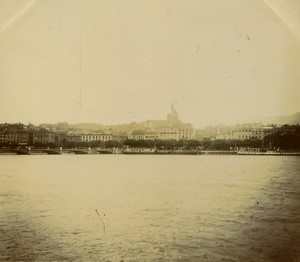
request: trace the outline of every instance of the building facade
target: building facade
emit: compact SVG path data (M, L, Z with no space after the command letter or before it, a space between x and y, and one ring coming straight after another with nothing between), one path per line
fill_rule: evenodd
M24 145L29 143L29 135L27 131L12 131L10 132L6 132L5 137L5 142L11 144L24 144Z
M6 136L5 132L0 132L0 142L1 144L6 143Z
M179 119L178 114L175 109L172 104L170 113L167 116L167 120L149 120L143 123L144 130L133 130L129 136L130 139L139 140L158 140L156 139L163 140L189 140L195 138L195 133L192 125L188 123L184 123Z
M56 137L55 133L51 132L47 130L37 130L39 131L34 131L29 133L30 141L33 145L36 144L48 144L52 143L52 144L56 143Z
M218 134L216 135L216 139L226 139L224 140L233 139L238 140L253 139L257 139L261 140L265 137L274 133L278 130L276 127L265 126L256 124L251 125L251 124L247 125L243 125L234 127L229 127L219 128Z
M84 142L101 141L105 142L106 141L111 141L112 139L112 134L110 133L93 133L89 134L82 134L81 137L81 141Z

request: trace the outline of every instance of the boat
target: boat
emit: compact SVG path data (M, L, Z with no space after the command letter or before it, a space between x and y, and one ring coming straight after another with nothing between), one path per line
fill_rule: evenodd
M240 148L237 152L238 155L259 155L284 156L291 155L295 156L299 156L300 154L300 152L292 151L286 151L278 149L276 150L271 150L264 148Z
M239 148L237 152L238 155L265 155L268 150L267 148L248 148L250 147L245 148L241 147L243 148Z
M17 153L19 155L29 155L32 154L28 151L22 150L18 150Z
M157 149L156 154L165 155L195 155L200 154L200 151L194 150L158 150Z
M101 154L113 154L113 149L101 149L97 150L98 153Z
M170 154L181 155L197 155L197 151L193 150L175 150Z
M88 151L80 150L75 150L74 153L77 154L88 154Z
M76 148L69 151L69 153L80 154L89 154L93 153L91 150L90 146L89 148Z
M167 155L172 154L173 151L171 150L167 150L163 149L162 151L162 149L158 149L156 152L156 154Z
M127 148L122 150L122 152L125 154L155 154L157 150L158 149L152 148Z
M62 154L61 150L48 150L47 153L49 155L61 155Z
M300 156L300 152L290 151L268 151L264 154L267 155L273 155L288 156Z
M15 152L16 153L19 155L30 155L31 153L31 147L23 146L21 146L17 148Z
M19 149L15 152L19 155L30 155L31 153L29 149Z

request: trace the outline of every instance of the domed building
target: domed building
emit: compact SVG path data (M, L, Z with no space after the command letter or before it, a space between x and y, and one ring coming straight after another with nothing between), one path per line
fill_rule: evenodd
M150 139L148 140L157 139L165 140L169 139L182 140L180 139L187 140L195 138L193 126L189 123L185 123L180 120L177 112L173 104L171 106L171 110L168 114L166 120L149 120L140 124L143 126L144 135L143 139ZM137 137L133 131L131 138L136 140L137 138L141 139L141 131Z

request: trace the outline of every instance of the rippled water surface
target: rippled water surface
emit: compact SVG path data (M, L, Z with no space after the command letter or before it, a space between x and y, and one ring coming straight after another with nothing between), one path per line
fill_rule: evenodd
M262 156L215 156L85 155L35 156L0 156L0 260L23 261L198 261L300 261L300 158L291 156L286 157Z

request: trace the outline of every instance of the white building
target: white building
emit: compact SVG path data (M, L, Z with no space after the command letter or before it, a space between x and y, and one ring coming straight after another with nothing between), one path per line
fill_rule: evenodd
M193 128L191 124L181 122L175 109L172 104L170 113L167 116L167 120L149 120L143 123L143 130L135 130L129 135L129 139L140 140L154 140L158 139L163 140L167 140L171 139L178 140L189 140L195 138L195 133Z
M100 141L108 141L112 140L112 134L110 133L93 133L89 134L82 134L81 137L81 141L85 142Z
M254 125L248 124L246 125L242 125L234 127L228 127L220 128L216 137L216 139L227 139L225 140L234 139L238 140L251 139L257 139L261 140L268 135L272 134L277 131L277 128L273 127L269 127L261 125L253 124Z

